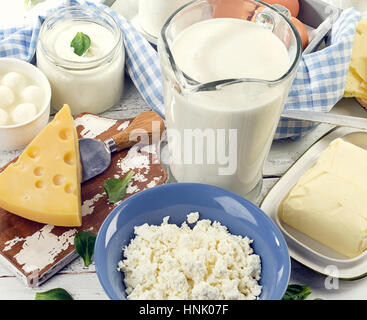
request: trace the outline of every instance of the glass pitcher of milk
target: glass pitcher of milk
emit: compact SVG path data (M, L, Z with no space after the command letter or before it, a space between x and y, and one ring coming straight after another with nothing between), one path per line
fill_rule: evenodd
M300 37L292 23L277 10L258 1L250 0L197 0L186 5L170 17L162 29L158 44L163 81L169 155L169 173L176 181L211 184L229 190L253 200L261 189L263 164L268 154L283 107L298 66L302 53Z

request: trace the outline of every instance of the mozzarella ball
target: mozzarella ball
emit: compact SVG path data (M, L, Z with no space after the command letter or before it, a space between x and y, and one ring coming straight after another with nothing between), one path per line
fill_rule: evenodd
M21 74L17 72L10 72L6 74L5 74L2 80L2 84L14 90L20 90L25 87L26 83L26 81L25 77Z
M9 87L2 85L0 85L0 108L6 108L10 106L14 103L15 97L13 92Z
M0 125L6 125L8 120L8 114L5 110L0 108Z
M21 96L24 102L27 102L32 103L36 105L41 105L42 103L43 93L41 88L35 85L31 85L24 88L21 93Z
M37 114L37 110L36 106L32 103L23 103L18 105L17 105L11 113L12 121L17 124L26 122L34 118Z

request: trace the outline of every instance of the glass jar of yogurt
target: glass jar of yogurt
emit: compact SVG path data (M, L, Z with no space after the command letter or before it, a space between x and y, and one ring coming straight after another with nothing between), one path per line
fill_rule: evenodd
M73 114L78 114L83 112L100 113L118 103L123 93L125 53L123 45L122 34L120 28L114 19L105 12L97 8L85 6L71 6L57 11L50 15L44 22L41 28L37 48L37 65L46 75L51 85L52 91L51 107L57 111L65 104L69 104ZM90 38L90 47L82 54L78 56L75 45L71 46L71 43L78 33Z

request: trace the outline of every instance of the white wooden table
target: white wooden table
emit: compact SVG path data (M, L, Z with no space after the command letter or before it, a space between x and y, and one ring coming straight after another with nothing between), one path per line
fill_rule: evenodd
M88 268L84 268L82 258L78 258L38 288L28 288L6 268L0 265L0 299L34 299L35 293L58 287L64 288L76 299L92 300L103 299L108 299L99 282L93 264ZM261 195L256 201L258 205L268 191L284 173L303 153L312 144L332 127L328 125L319 125L315 130L303 138L295 141L288 140L274 142L264 168L264 182ZM312 271L292 260L292 270L290 283L308 284L313 292L308 299L316 298L331 299L367 299L367 278L353 281L341 281L333 283L334 289L328 289L329 279ZM119 118L126 118L135 116L141 112L149 109L130 80L126 77L126 87L121 103L103 114L108 117ZM0 167L20 153L16 152L0 152Z
M0 264L0 299L19 300L34 299L35 293L59 287L66 289L76 300L91 300L108 299L99 282L93 264L86 269L81 258L78 258L38 288L28 288L10 272ZM295 141L288 140L274 142L264 168L264 181L261 195L255 203L259 204L268 191L297 159L318 139L333 127L326 125L319 125L315 130L303 138ZM290 283L296 283L310 286L312 293L308 298L337 299L367 299L367 278L353 281L333 281L330 290L330 280L324 276L320 275L313 271L292 260L292 269ZM125 91L121 103L103 114L105 116L115 118L127 118L136 116L141 112L149 109L130 80L127 77ZM0 152L0 167L18 155L20 151L15 152ZM125 0L125 6L133 4L138 0ZM127 10L125 16L130 19L132 13ZM128 9L121 6L121 10ZM104 0L93 0L99 2Z

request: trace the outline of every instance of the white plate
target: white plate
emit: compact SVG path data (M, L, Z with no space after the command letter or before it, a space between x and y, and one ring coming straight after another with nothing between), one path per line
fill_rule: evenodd
M156 46L158 41L158 38L144 31L140 24L138 15L135 15L130 21L133 25L143 37L147 40L152 44Z
M316 161L324 150L328 147L331 142L337 138L342 138L349 142L359 146L367 150L367 131L363 131L345 127L341 127L331 131L319 140L308 149L283 176L273 187L264 199L260 207L263 211L269 215L278 226L286 239L291 257L302 264L324 275L347 280L357 279L367 275L367 251L355 258L351 259L344 256L305 235L281 222L278 217L278 209L281 202L301 177Z
M141 26L138 15L138 0L103 0L105 1L112 2L111 7L114 10L122 16L132 23L132 24L142 36L152 44L156 46L158 38L154 36L149 34L150 33L145 32Z

